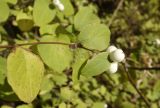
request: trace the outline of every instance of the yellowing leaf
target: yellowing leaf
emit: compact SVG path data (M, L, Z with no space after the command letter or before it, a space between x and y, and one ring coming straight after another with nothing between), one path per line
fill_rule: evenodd
M20 99L21 100L27 103L29 103L33 101L36 97L40 89L41 82L43 78L44 70L44 66L42 62L39 58L39 57L28 51L21 48L16 48L14 52L13 50L12 54L11 52L7 59L7 71L8 69L7 75L8 81L13 90L17 95Z

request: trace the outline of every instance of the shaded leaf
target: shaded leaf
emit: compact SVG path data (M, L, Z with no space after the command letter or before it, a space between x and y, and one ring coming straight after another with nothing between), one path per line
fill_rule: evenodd
M7 66L6 59L1 57L0 58L0 85L3 85L4 84L6 75L7 69L6 70Z
M21 13L21 11L17 16L16 20L17 20L18 27L23 31L28 31L32 28L34 23L31 16L29 16L25 13Z
M110 62L109 64L109 62L107 58L108 58L108 53L107 52L104 52L100 53L92 58L93 59L88 60L85 66L83 68L82 67L81 74L87 77L90 77L98 75L102 73L107 70L108 70Z
M83 63L85 63L85 61L89 58L89 54L88 51L87 51L83 49L76 49L75 51L75 55L74 62L72 66L73 71L72 74L72 80L74 84L78 82L79 77L80 73L80 71L79 71Z
M78 39L81 44L86 47L90 49L103 50L107 48L109 44L110 38L110 31L108 27L102 24L92 24L85 26L78 36Z

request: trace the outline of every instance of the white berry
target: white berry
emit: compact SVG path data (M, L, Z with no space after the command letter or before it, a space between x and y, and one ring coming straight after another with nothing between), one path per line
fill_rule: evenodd
M118 62L114 62L110 64L109 68L108 72L109 70L109 73L113 73L117 72L118 68Z
M109 55L110 59L114 62L120 62L124 60L125 56L124 52L120 49L116 49L116 50L110 53Z
M61 4L57 5L59 9L59 10L63 11L64 9L64 5L60 3Z
M60 1L58 0L53 0L53 2L55 5L59 5L60 3Z
M114 46L112 45L108 47L107 52L110 53L116 50L117 48Z

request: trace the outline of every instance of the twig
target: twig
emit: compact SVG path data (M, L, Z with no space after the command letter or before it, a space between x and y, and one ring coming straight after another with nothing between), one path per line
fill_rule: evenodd
M125 0L121 0L118 4L118 5L113 14L108 24L109 28L110 26L117 15L117 13L122 6L122 5L124 1Z
M64 45L68 46L72 48L80 48L93 52L98 51L96 50L87 48L83 46L78 43L71 43L57 42L34 42L32 43L25 43L21 44L9 45L0 45L0 48L12 48L20 46L32 45L45 44L55 44Z
M128 67L126 68L137 70L160 70L160 67Z
M129 81L134 88L143 100L147 106L149 108L150 108L150 102L148 100L137 87L136 85L132 79L132 77L131 77L125 64L123 64L125 72L127 75L127 77Z

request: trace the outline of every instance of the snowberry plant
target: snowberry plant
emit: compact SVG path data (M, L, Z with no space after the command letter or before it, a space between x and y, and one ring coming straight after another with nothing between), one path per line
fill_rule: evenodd
M0 32L1 40L1 44L0 49L3 54L1 52L0 63L0 85L11 87L9 96L5 91L0 92L0 93L4 92L3 96L7 101L7 97L14 95L13 100L20 100L26 103L30 103L36 98L38 94L44 94L48 92L52 87L45 86L51 84L48 79L50 78L58 84L61 84L68 77L68 73L72 73L72 79L73 83L77 83L82 76L87 78L99 75L105 72L115 73L118 69L118 63L122 61L125 56L122 50L117 48L114 46L109 46L110 38L110 31L106 24L101 23L100 18L96 14L95 9L89 6L79 5L77 6L77 10L75 10L70 0L35 0L32 2L28 1L28 2L13 0L0 0L0 12L5 14L0 14L0 22L2 30ZM7 29L8 20L12 27L17 29L18 33L10 34L11 29ZM7 41L6 37L10 37L11 41ZM62 81L57 79L62 78ZM22 6L21 8L20 3Z

